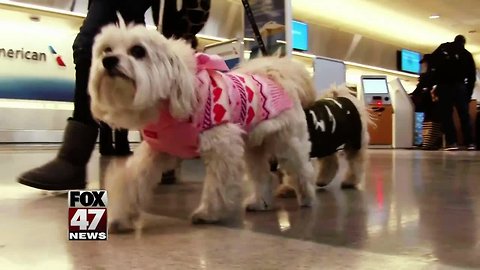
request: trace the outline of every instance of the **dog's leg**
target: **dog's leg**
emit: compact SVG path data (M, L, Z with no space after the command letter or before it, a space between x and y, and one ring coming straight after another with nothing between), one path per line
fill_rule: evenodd
M303 207L309 207L313 205L315 194L315 174L313 166L309 160L310 144L307 138L303 139L292 137L277 145L276 150L278 159L281 167L285 170L288 175L289 183L296 191L299 205Z
M338 157L336 153L326 157L316 159L319 166L319 170L316 183L318 187L324 187L331 183L331 182L335 177L338 171L339 165L338 161Z
M283 173L281 178L280 184L275 192L275 196L281 198L295 198L296 196L296 191L292 186L290 183L293 182L288 174Z
M245 158L247 167L248 177L251 184L252 194L246 199L246 208L250 211L264 211L273 209L273 190L278 184L277 172L271 172L268 154L264 146L259 146L257 147L247 148Z
M139 218L142 203L147 202L152 194L154 187L161 180L162 172L174 168L178 162L176 158L151 150L149 146L144 142L136 150L133 156L121 165L115 164L109 170L106 177L106 185L109 197L109 231L114 233L127 232L133 230L135 221Z
M364 177L365 172L366 150L362 148L363 149L357 150L347 150L345 151L348 164L348 170L344 181L342 182L341 187L345 189L355 189Z
M244 141L242 137L243 132L241 128L233 124L225 124L206 131L200 136L200 153L206 165L206 173L200 205L193 213L191 219L193 224L206 223L215 223L227 218L241 209L242 193L241 183L244 172Z

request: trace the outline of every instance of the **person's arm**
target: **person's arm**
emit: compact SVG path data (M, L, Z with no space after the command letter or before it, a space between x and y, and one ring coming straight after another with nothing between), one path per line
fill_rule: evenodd
M471 53L467 52L466 63L466 73L467 85L466 83L467 91L467 98L470 100L472 96L475 85L476 79L476 66L475 62Z
M443 52L448 44L449 43L443 43L436 49L430 54L429 65L428 73L430 73L430 84L433 88L433 86L438 84L438 73L437 71L439 63L439 60L442 56Z

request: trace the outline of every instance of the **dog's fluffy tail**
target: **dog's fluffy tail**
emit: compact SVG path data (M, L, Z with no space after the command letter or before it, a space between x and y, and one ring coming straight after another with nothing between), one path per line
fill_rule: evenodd
M316 99L316 92L314 87L312 78L303 64L287 58L271 57L263 57L250 60L236 68L236 71L243 73L256 74L265 76L271 79L283 87L291 97L299 99L303 108L307 107L314 103Z
M303 64L290 60L291 64L286 63L285 70L286 74L291 74L293 78L292 79L295 83L296 87L292 87L298 96L303 108L305 108L311 105L315 102L317 94L314 84L313 79L305 68Z
M318 97L321 99L325 98L329 98L344 97L349 99L355 106L358 110L361 116L362 126L366 127L369 125L374 127L376 126L375 122L375 118L372 111L368 109L368 107L355 96L356 93L348 88L344 85L338 86L335 85L330 87L330 89L323 93Z
M332 85L328 90L319 95L319 99L328 98L345 97L349 98L351 96L355 96L355 92L353 91L352 91L344 85L339 86L335 85Z

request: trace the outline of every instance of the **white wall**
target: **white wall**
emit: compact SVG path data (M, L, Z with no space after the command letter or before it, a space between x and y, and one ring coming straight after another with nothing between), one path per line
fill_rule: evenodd
M473 93L472 98L477 100L477 103L480 104L480 70L477 70L477 75L475 88Z

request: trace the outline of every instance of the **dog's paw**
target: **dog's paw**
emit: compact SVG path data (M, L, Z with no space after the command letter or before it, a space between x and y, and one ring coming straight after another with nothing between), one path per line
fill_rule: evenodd
M354 190L358 189L356 184L348 183L342 183L341 185L341 189L347 189Z
M298 195L298 203L300 207L304 207L306 208L313 207L315 202L316 196L315 190L313 186L310 188L309 186L309 189L305 192Z
M135 230L135 224L140 218L140 213L136 212L128 214L124 216L115 217L111 218L108 226L109 232L111 232L115 234L127 233L131 232Z
M316 186L319 188L324 188L329 184L321 183L316 183Z
M216 215L212 213L209 213L205 208L201 207L199 207L191 216L191 220L192 224L214 224L219 222L220 218Z
M299 206L305 208L309 208L313 206L314 204L314 199L312 197L308 196L302 196L304 197L300 198L299 202Z
M123 219L125 220L118 219L110 222L108 226L108 231L111 233L116 234L129 233L134 231L135 230L135 226L133 220L129 219Z
M283 198L294 198L296 197L296 193L294 188L288 185L286 185L284 184L277 188L276 193L276 197Z
M315 184L310 182L306 182L297 191L297 201L299 206L302 207L311 207L314 205L316 198L316 193Z
M268 211L273 210L273 203L265 201L265 200L261 198L252 197L246 201L246 210L249 211Z

